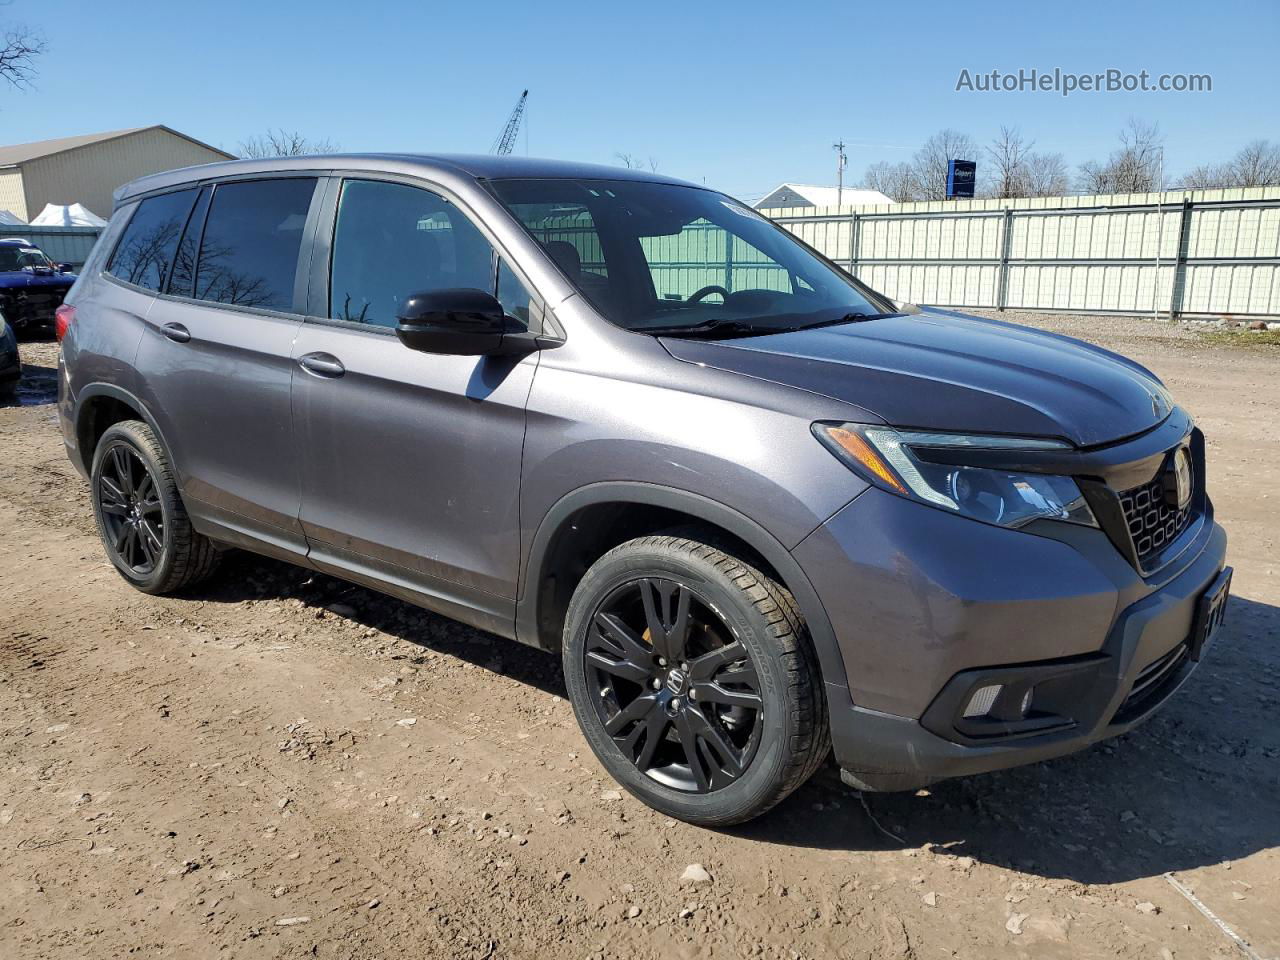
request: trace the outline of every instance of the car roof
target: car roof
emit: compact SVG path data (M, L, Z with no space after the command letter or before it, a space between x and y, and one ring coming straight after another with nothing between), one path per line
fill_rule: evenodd
M20 245L26 247L35 247L37 245L23 238L13 237L0 237L0 244L7 244Z
M476 180L493 179L594 179L627 180L693 186L697 185L651 172L570 161L514 156L396 153L341 153L220 162L178 169L141 178L119 188L114 195L117 204L135 196L179 185L227 177L252 175L257 173L318 172L329 170L361 170L396 173L415 172Z

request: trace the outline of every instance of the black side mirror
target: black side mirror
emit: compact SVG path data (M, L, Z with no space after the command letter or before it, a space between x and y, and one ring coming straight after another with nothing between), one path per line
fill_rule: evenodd
M397 337L410 349L439 354L476 356L520 352L536 349L536 345L513 320L507 317L501 303L488 292L472 288L454 288L412 293L404 300L398 315ZM519 346L528 343L522 351Z
M73 268L72 264L68 263L58 263L54 265L55 269L58 273L68 273L72 272Z

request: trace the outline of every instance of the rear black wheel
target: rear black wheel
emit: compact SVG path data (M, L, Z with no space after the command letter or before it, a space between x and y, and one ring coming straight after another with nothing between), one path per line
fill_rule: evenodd
M705 544L673 535L636 539L609 552L587 572L574 595L567 618L564 657L568 687L579 721L595 753L620 783L649 805L689 822L723 826L759 816L801 784L827 755L829 736L815 658L794 602L784 588L748 564Z
M166 453L148 424L140 421L124 421L107 428L95 449L91 474L93 508L98 529L109 559L125 579L142 591L155 594L175 591L206 578L216 566L218 553L213 543L192 529L174 479Z

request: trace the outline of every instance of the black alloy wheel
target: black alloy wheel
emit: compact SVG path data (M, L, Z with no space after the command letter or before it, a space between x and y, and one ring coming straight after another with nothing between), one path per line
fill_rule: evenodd
M641 578L615 588L595 610L582 654L597 717L624 756L644 775L672 789L706 794L736 783L746 771L759 745L764 710L759 678L749 652L710 603L689 585L667 579Z
M117 570L133 587L150 594L173 593L207 578L217 567L220 551L216 544L195 530L185 509L168 453L149 423L126 419L108 426L93 448L90 471L90 490L96 524L107 555Z
M117 560L137 577L144 578L150 575L161 561L164 548L164 518L160 495L155 478L142 458L133 448L123 443L116 443L108 449L96 483L96 494L104 531L104 541Z

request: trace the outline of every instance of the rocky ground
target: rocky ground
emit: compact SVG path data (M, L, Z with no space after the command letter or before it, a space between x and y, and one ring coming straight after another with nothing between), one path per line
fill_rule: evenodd
M1162 375L1208 433L1212 493L1231 536L1236 591L1224 635L1193 681L1153 720L1132 734L1073 757L903 795L858 797L828 769L768 816L741 829L716 833L668 820L619 792L590 754L575 726L555 660L325 576L240 555L215 583L183 598L151 598L129 590L105 561L92 529L85 485L63 457L51 402L55 346L23 343L27 375L18 406L0 408L0 958L19 960L138 957L505 958L564 957L675 958L1238 957L1242 950L1170 883L1174 878L1266 959L1280 956L1280 655L1280 574L1275 542L1280 529L1280 351L1265 340L1119 318L1012 316L1129 352Z

